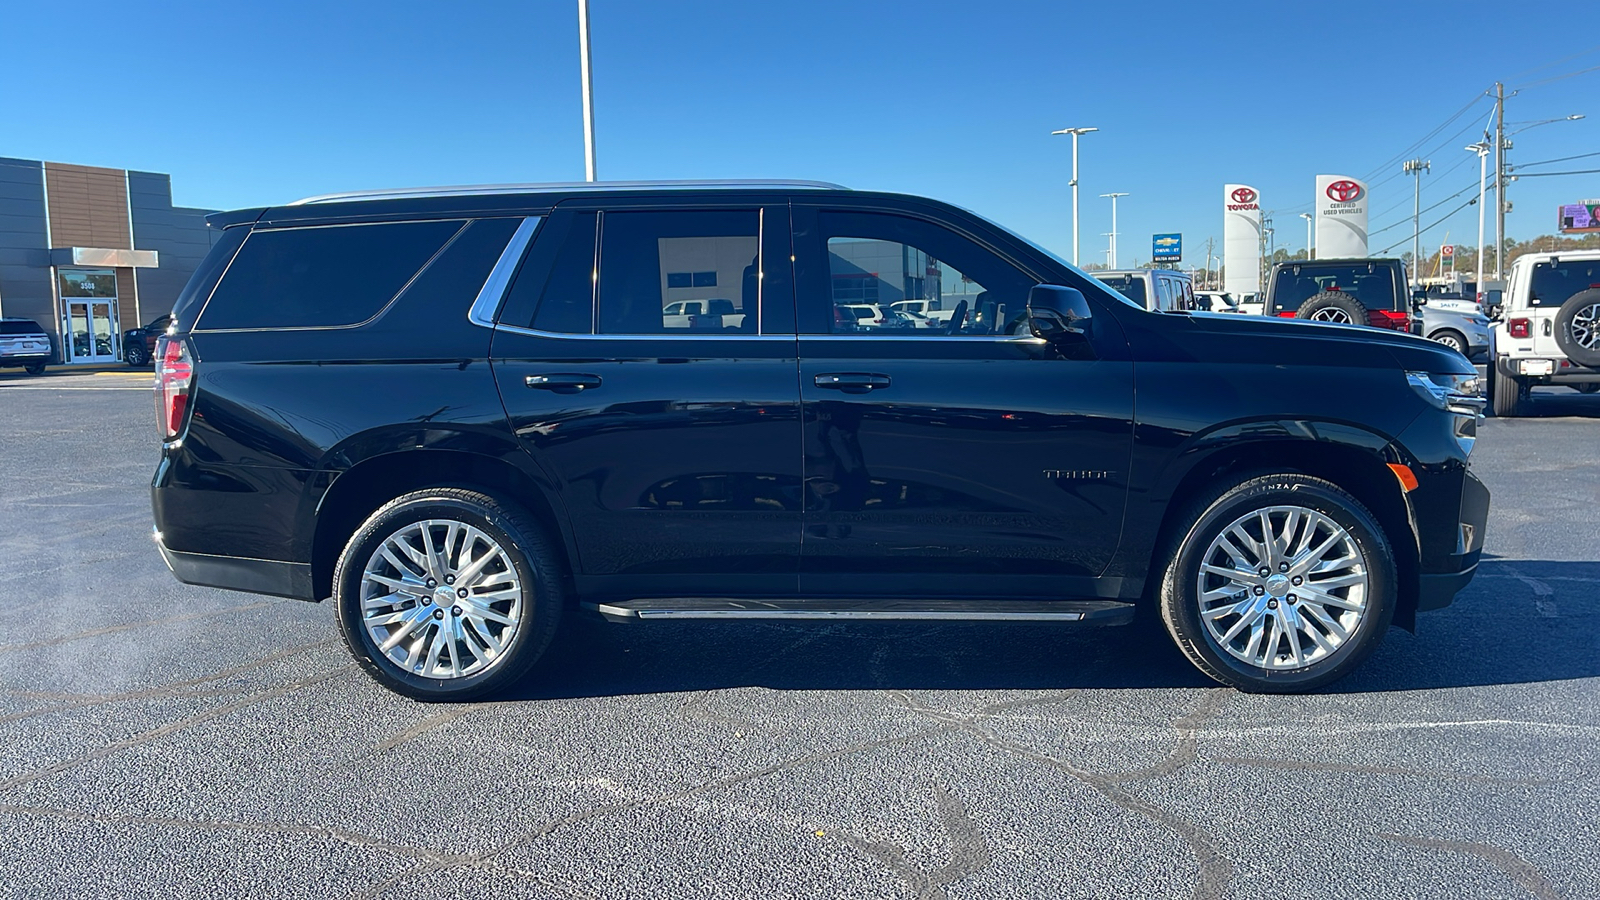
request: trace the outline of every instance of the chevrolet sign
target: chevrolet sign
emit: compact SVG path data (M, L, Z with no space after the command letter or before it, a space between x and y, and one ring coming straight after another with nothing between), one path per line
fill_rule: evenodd
M1159 234L1153 235L1152 252L1152 260L1162 262L1176 262L1181 260L1182 241L1181 234Z

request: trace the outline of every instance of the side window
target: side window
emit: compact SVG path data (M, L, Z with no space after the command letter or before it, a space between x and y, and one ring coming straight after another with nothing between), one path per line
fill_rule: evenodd
M599 333L625 335L689 333L757 333L761 285L759 249L760 217L756 210L739 211L667 211L607 212L602 219L598 287Z
M818 217L826 254L828 283L823 301L831 305L830 334L876 334L900 337L930 337L1010 334L1023 322L1027 295L1035 281L999 256L955 233L930 222L889 214L840 212L821 212Z
M537 235L508 293L500 318L501 323L559 334L591 334L593 322L595 246L597 214L590 212L548 219Z
M250 234L202 311L195 328L204 330L351 326L364 322L381 312L465 224L461 221L429 221L342 226L325 226L260 230Z

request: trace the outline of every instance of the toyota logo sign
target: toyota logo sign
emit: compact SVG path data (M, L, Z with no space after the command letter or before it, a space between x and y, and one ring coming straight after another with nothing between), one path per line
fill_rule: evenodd
M1339 203L1353 202L1362 196L1362 187L1354 181L1348 180L1340 180L1329 185L1326 190L1326 195L1331 199Z
M1231 195L1234 202L1242 204L1249 203L1253 203L1257 198L1257 192L1250 188L1246 187L1242 187L1234 190Z

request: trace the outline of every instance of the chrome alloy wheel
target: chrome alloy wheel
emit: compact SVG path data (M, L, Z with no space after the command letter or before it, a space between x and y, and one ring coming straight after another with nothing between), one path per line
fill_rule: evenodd
M1570 334L1573 341L1591 351L1600 349L1600 304L1592 304L1576 310L1570 321Z
M1345 324L1353 324L1354 320L1347 311L1334 307L1328 307L1314 311L1309 317L1310 320Z
M1235 659L1258 668L1277 671L1299 670L1331 656L1354 635L1368 609L1369 573L1359 546L1347 530L1322 513L1300 506L1272 506L1247 513L1222 530L1203 554L1198 582L1199 615L1215 644Z
M368 560L361 578L361 616L367 632L378 651L403 670L428 678L451 679L473 675L495 665L515 638L522 613L522 586L510 557L494 538L477 528L458 521L430 519L407 524L386 538Z

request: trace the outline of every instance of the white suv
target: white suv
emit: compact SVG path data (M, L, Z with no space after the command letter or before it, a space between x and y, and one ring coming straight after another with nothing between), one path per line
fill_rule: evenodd
M1490 333L1490 395L1497 416L1519 416L1531 388L1538 385L1565 385L1588 394L1600 389L1600 250L1524 254L1513 263L1503 301L1503 308Z

